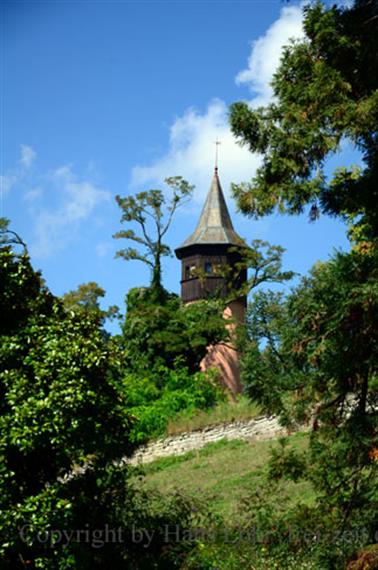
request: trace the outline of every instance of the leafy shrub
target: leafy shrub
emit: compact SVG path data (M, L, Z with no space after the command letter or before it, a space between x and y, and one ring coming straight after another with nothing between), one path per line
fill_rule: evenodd
M7 522L8 536L12 542L3 546L2 568L12 570L25 567L52 570L88 570L107 567L117 569L150 570L172 570L180 568L182 561L195 544L195 539L178 540L175 535L177 528L182 538L187 530L196 525L198 506L194 501L176 493L169 496L160 496L158 492L145 492L129 482L127 470L116 466L110 466L103 468L89 468L83 473L64 482L55 482L36 496L30 496L21 508L15 507Z
M162 366L175 370L177 366L177 359L181 360L182 365L192 373L198 372L201 359L206 355L208 345L228 339L228 332L224 325L222 302L215 301L200 301L185 306L176 295L166 292L158 304L147 287L130 290L127 297L127 311L122 337L128 368L142 373Z
M199 409L207 409L215 405L219 401L223 400L225 396L217 381L217 376L215 372L190 374L177 360L177 367L173 370L161 365L148 375L139 378L135 372L125 376L122 385L125 409L136 418L136 422L130 434L131 440L137 442L142 442L149 438L158 436L164 433L170 420L183 411L191 413Z
M268 476L270 480L277 481L283 478L289 479L297 482L305 474L307 467L305 459L303 455L298 453L292 449L287 449L287 439L282 437L279 441L279 447L272 448L271 455L268 465Z

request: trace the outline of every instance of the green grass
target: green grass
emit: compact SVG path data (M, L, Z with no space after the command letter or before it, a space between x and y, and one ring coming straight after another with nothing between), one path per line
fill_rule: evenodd
M169 422L167 430L167 435L173 435L203 429L207 427L237 421L245 421L261 415L261 411L256 404L252 403L248 398L242 396L235 402L222 402L208 410L198 410L190 415L186 414L179 415L173 420Z
M205 498L212 505L213 511L223 516L225 520L230 519L234 516L241 501L264 484L271 447L278 444L273 441L262 441L222 440L215 443L209 444L203 448L183 455L159 459L135 470L136 475L141 472L139 481L146 489L157 489L164 494L169 494L174 491L178 490L190 496ZM300 500L309 504L313 501L314 496L308 483L294 483L287 481L285 485L285 490L294 503ZM297 449L302 449L307 446L308 436L304 433L297 433L289 438L289 445Z

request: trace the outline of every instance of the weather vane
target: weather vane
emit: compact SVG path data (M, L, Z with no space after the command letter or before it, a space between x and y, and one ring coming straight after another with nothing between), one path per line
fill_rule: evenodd
M218 140L218 137L214 143L215 145L215 170L218 170L218 147L221 143L222 142Z

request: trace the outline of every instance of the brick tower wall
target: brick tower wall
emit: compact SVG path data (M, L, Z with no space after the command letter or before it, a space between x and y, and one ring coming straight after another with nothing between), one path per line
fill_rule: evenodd
M220 373L220 380L223 386L229 389L232 395L235 395L242 392L242 386L240 376L240 368L239 355L233 342L224 343L209 346L207 350L207 355L201 360L200 367L202 371L212 368L216 368ZM237 300L230 303L226 308L224 312L224 317L228 319L233 318L236 322L226 325L230 330L232 335L238 325L244 324L245 320L245 302Z

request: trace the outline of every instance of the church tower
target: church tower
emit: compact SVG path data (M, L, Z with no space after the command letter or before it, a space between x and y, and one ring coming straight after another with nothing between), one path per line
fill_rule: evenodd
M221 270L222 266L234 267L241 257L236 248L246 247L246 243L234 230L222 190L218 174L218 168L216 167L209 191L201 214L196 229L175 251L177 257L182 263L181 296L183 302L187 303L206 298L216 292L226 298L229 284ZM220 344L208 347L208 353L200 365L203 370L213 367L219 368L222 383L230 389L233 394L241 392L239 361L236 349L232 345ZM246 296L230 302L224 312L226 318L232 317L236 323L245 323ZM232 286L239 288L247 279L246 270L242 270L239 274L233 276ZM233 328L238 325L227 325Z

